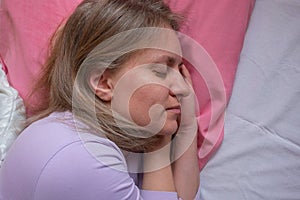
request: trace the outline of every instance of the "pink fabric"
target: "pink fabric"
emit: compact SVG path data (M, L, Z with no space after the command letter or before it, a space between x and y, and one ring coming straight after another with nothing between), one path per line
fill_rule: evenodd
M183 14L186 18L186 22L182 28L182 32L188 35L198 42L208 53L216 64L223 79L226 95L226 100L222 100L222 94L209 94L209 91L204 81L194 68L190 67L194 87L200 107L200 115L198 119L199 125L198 145L199 149L199 161L200 169L202 169L221 144L223 137L224 110L230 97L240 53L243 45L244 36L248 25L248 22L254 6L255 0L245 0L241 1L235 0L188 0L182 1L168 0L169 4L173 10ZM211 105L215 102L211 102L211 95L215 95L217 107L216 114L212 115L212 110ZM205 140L205 145L201 146ZM221 126L221 132L219 131Z
M2 69L5 73L7 76L8 71L6 65L5 66L4 62L1 57L1 53L0 56L0 65Z
M181 1L171 0L169 3L174 11L178 11L187 17L187 23L183 26L182 31L193 38L203 46L210 55L216 64L222 76L226 91L227 99L220 101L216 116L212 117L211 106L212 104L209 92L203 79L190 67L196 93L199 100L200 108L200 115L198 119L199 125L199 164L202 169L221 143L223 136L223 131L215 133L212 132L218 127L223 126L224 109L231 94L233 81L249 18L254 4L254 0L245 0L241 1L233 0L189 0ZM30 104L34 104L33 100L28 101L27 96L47 54L47 47L50 37L57 27L71 12L82 0L28 0L24 1L14 0L2 0L2 4L0 10L0 54L6 64L8 71L8 78L11 85L18 90L22 98ZM206 137L206 146L200 147Z
M81 0L28 0L24 1L14 0L1 0L0 15L0 25L1 29L0 34L0 54L6 64L8 71L8 79L11 85L18 90L21 97L25 100L27 100L27 95L31 92L31 88L44 61L47 54L47 48L49 39L58 26L69 14ZM32 103L30 100L29 104Z

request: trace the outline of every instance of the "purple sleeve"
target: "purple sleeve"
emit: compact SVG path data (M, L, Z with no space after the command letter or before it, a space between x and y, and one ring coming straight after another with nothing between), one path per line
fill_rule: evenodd
M150 200L155 199L174 200L178 199L176 192L151 191L141 190L138 186L137 174L128 173L127 169L131 162L126 160L122 152L114 143L107 139L98 136L87 134L80 134L61 123L56 123L53 117L44 119L31 125L19 136L10 150L3 164L0 169L0 200L4 199L23 200L65 200L69 199L76 200L97 200L101 199L118 200L122 199L131 200L135 200L139 199Z
M115 200L126 199L130 200L143 199L161 199L170 200L177 199L177 194L173 192L141 191L136 185L133 180L126 171L126 167L124 163L124 159L119 150L114 148L112 144L95 142L95 141L93 142L87 142L84 147L81 145L74 144L67 146L58 153L50 160L42 172L38 180L35 193L35 199L52 200L66 199L79 200L84 199L89 200L104 199Z

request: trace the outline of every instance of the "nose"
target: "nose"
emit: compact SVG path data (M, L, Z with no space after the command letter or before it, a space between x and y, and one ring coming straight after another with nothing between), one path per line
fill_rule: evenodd
M185 97L189 95L191 91L191 89L187 82L184 79L180 72L175 70L170 70L172 71L170 74L170 94L171 96L175 96L180 99L181 97Z

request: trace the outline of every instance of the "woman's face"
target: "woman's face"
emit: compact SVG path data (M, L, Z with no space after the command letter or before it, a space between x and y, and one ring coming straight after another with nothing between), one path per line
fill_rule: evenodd
M155 49L146 49L138 53L122 66L121 70L114 74L113 79L114 89L111 106L113 110L130 119L138 125L145 127L153 134L170 135L175 133L179 126L181 111L180 98L189 94L189 87L181 75L180 70L183 64L180 56L166 51Z
M190 90L181 73L182 61L180 44L175 32L169 31L169 33L165 34L153 41L156 43L157 48L150 48L139 50L131 56L117 71L105 71L100 80L100 88L105 88L95 92L99 98L109 103L114 114L119 114L132 121L139 126L144 127L153 134L168 135L174 134L178 128L181 114L180 98L189 94Z

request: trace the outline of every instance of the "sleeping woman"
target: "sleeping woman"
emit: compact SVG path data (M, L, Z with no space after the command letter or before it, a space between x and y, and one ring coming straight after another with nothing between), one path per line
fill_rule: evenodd
M26 200L41 199L45 200L62 199L83 200L110 199L196 199L199 186L199 171L197 155L195 105L190 76L182 61L180 44L176 33L181 18L171 11L163 1L155 0L144 1L140 0L84 0L65 23L59 28L54 36L50 54L44 67L43 75L36 87L36 91L43 91L45 95L36 113L29 121L29 125L19 136L7 155L0 172L0 199Z

